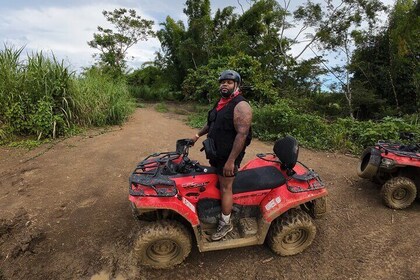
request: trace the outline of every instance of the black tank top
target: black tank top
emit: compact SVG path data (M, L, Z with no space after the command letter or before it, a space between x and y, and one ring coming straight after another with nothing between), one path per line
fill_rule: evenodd
M233 99L219 111L216 110L217 103L208 113L208 121L207 123L209 127L208 138L212 138L214 141L218 160L227 160L233 147L233 144L237 133L235 129L233 120L234 116L234 109L237 104L242 101L247 101L242 95L238 95ZM245 147L249 145L251 141L252 137L252 131L250 127L246 140L245 145L242 152L245 152Z

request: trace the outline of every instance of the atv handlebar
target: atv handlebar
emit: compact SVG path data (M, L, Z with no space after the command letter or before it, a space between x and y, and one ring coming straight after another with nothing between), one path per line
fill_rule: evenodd
M172 175L176 173L186 173L192 170L200 171L205 171L207 168L199 164L197 160L192 160L188 158L189 148L194 145L194 141L191 139L180 139L176 141L176 152L168 152L154 153L150 155L140 162L133 173L140 174L149 174L155 176L159 174L168 174Z
M188 156L189 148L193 146L195 142L191 139L178 139L176 143L176 153L183 157L181 161L178 165L178 170L180 173L187 172L190 168L200 171L204 171L206 168L202 166L197 162L199 161L189 159Z
M176 141L176 153L181 154L181 155L184 154L188 155L188 149L194 145L194 141L191 139L180 139Z

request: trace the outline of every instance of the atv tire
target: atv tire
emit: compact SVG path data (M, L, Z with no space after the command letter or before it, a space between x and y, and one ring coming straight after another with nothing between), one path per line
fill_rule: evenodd
M395 177L388 180L383 186L381 192L385 205L393 209L403 209L408 207L412 204L416 197L417 190L415 184L411 179L404 177Z
M282 256L286 256L295 255L300 253L310 246L316 235L316 228L312 221L312 219L309 214L299 209L291 209L278 218L274 221L270 230L267 242L273 252Z
M186 228L180 223L176 221L166 220L160 220L162 221L152 222L142 227L140 232L134 245L134 253L141 265L143 265L158 269L170 268L183 262L184 260L190 253L192 244L190 234Z
M316 199L312 202L314 203L313 210L313 217L316 219L318 219L324 216L328 210L327 205L328 205L327 201L327 197L323 197Z
M370 147L371 148L366 148L363 152L359 161L358 170L357 168L357 173L359 177L372 180L375 176L377 174L379 165L380 157L380 152L375 149Z

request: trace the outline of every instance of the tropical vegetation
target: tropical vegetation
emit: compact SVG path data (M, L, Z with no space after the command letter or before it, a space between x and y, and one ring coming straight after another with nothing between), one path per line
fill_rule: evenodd
M419 45L420 39L420 6L417 0L397 0L392 7L387 7L379 0L308 1L298 7L291 1L259 0L238 2L240 10L229 6L212 12L210 0L186 0L184 7L185 21L167 16L155 33L152 28L154 22L143 19L134 10L118 9L102 12L106 19L113 25L114 29L99 27L88 45L98 51L96 63L77 76L53 57L42 53L34 54L22 61L22 49L6 47L0 53L0 138L4 141L12 135L32 135L39 139L69 134L75 126L98 126L123 122L134 108L133 98L156 102L171 101L201 103L203 109L190 116L190 124L197 126L204 124L206 112L218 98L217 77L222 70L229 68L238 71L243 78L242 91L254 108L254 131L256 136L265 140L273 140L285 134L291 134L308 147L356 152L380 139L397 139L400 131L413 131L420 137ZM139 69L128 70L127 49L152 37L158 37L161 47L154 60L143 64Z

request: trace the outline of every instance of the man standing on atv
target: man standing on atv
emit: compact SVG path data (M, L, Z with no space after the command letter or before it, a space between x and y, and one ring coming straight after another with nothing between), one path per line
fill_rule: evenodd
M245 148L250 144L252 136L251 130L252 114L252 110L249 104L241 94L239 90L241 79L240 75L235 71L231 70L227 70L222 72L219 78L219 90L221 97L215 106L209 111L208 115L207 124L191 139L195 142L202 136L207 134L208 141L212 141L216 151L216 156L208 156L210 165L216 168L220 185L222 211L217 230L211 237L213 241L220 240L234 228L231 221L231 216L233 201L232 187L234 179L245 153Z

